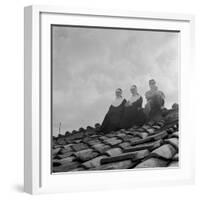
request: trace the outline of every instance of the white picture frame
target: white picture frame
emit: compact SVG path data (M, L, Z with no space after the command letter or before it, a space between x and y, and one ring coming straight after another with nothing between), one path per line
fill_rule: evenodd
M25 192L33 194L62 192L79 191L87 191L101 189L113 189L153 186L192 183L194 179L194 131L190 131L190 123L192 119L192 111L190 110L191 100L187 92L191 87L192 72L194 68L193 62L194 48L194 16L182 14L155 13L127 11L105 10L97 10L70 8L51 6L30 6L25 8L25 16L24 20L25 32L25 41L24 52L25 58L24 63L25 73L25 107L24 150L24 188ZM51 78L50 73L50 24L90 25L107 26L126 27L146 29L173 30L178 30L181 34L180 48L181 54L180 58L179 75L180 84L179 85L180 92L179 96L180 100L180 128L181 136L180 167L175 169L121 170L116 171L86 172L62 174L51 174L50 167L51 156L50 151L51 138L50 129L50 111L51 113L50 98L51 94L50 87Z

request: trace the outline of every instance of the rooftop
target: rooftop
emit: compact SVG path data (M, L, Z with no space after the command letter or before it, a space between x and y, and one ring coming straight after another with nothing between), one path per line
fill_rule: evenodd
M106 134L98 131L98 125L96 128L90 127L86 129L82 128L72 133L67 132L66 135L60 135L57 137L53 137L52 142L52 172L84 171L89 170L103 170L124 169L143 168L166 167L178 167L178 163L179 157L178 153L179 147L178 114L178 109L170 109L162 120L155 122L152 121L140 127L135 126L126 130L124 129Z

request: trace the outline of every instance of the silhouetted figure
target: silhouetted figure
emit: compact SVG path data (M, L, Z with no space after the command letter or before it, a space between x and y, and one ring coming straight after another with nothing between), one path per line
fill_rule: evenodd
M133 85L130 90L132 95L128 101L126 102L122 118L120 123L120 127L125 129L130 128L135 125L142 125L145 121L145 115L142 108L142 104L143 100L142 96L139 95L137 91L137 86L135 85Z
M115 92L115 99L109 108L109 109L102 123L100 130L105 133L111 132L112 131L116 131L120 129L120 123L122 115L124 110L124 106L126 102L126 101L122 96L122 91L119 87Z
M150 79L152 80L149 80L149 84L150 90L145 93L145 95L147 102L145 106L145 113L147 117L148 120L154 120L156 121L162 119L162 110L164 106L165 100L165 96L163 92L158 90L158 88L154 79Z

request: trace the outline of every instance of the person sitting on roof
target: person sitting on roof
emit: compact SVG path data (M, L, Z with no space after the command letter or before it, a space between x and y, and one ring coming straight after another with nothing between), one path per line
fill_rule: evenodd
M104 133L108 133L112 131L116 131L120 129L120 121L124 110L124 106L126 102L126 98L125 100L122 96L122 90L121 88L117 88L115 92L115 98L111 105L110 106L108 111L101 125L100 130L101 131Z
M136 85L132 85L130 89L131 95L131 96L125 105L124 111L123 114L121 121L120 126L122 129L127 129L132 127L135 125L142 125L145 121L145 114L143 113L142 104L143 100L142 96L138 94L137 87Z
M161 119L162 117L162 110L164 107L165 100L165 96L163 92L157 89L159 88L156 85L156 81L154 79L150 79L152 80L149 80L149 84L150 90L145 93L145 95L147 102L144 110L148 120L154 120L156 121Z

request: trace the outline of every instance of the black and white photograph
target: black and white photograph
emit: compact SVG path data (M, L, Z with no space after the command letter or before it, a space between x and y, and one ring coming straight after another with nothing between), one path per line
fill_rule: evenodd
M111 170L131 170L159 168L175 168L179 167L179 121L179 31L123 28L110 27L77 26L59 25L51 25L51 149L51 173Z

